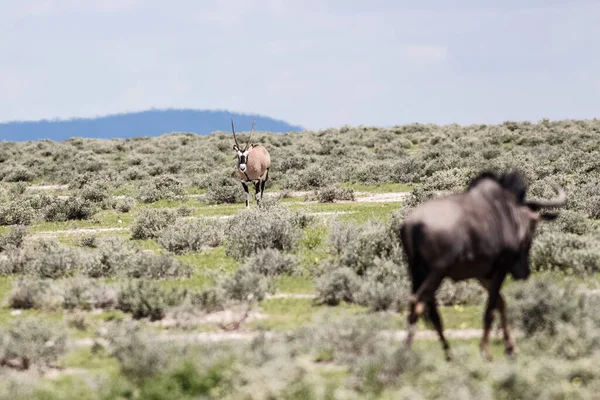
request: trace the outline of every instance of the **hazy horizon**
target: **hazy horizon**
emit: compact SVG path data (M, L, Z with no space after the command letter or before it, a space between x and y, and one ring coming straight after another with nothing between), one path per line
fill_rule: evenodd
M176 0L170 3L135 0L33 0L0 4L0 31L5 39L0 44L0 122L87 118L160 109L222 110L267 116L311 129L356 125L388 126L409 123L468 124L570 119L592 119L600 115L600 3L591 1L533 0L526 4L513 0L480 2L460 0L451 4L438 0L418 2L383 0L367 2L343 0L212 0L200 3L189 0Z

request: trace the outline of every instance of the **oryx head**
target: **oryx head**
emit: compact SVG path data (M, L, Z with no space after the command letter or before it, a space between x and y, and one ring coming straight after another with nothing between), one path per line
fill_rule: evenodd
M248 154L252 147L251 142L254 126L254 122L253 120L250 136L246 145L244 148L241 148L238 143L235 131L233 119L231 121L232 125L232 129L235 142L233 146L233 150L237 153L237 159L238 167L241 172L245 172L247 167L247 158Z

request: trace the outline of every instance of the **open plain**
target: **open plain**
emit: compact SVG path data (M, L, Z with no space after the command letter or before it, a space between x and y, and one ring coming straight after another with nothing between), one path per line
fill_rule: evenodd
M217 132L207 136L175 133L155 138L96 140L76 138L61 142L0 143L0 297L0 398L147 399L177 398L284 399L421 398L492 399L593 399L600 388L600 228L600 120L541 121L536 123L505 122L499 125L401 125L388 129L364 126L282 134L255 132L254 141L268 148L272 162L264 198L259 207L252 195L249 210L245 207L242 187L235 177L231 133ZM434 331L421 321L412 352L403 348L410 283L397 231L407 211L429 198L464 190L469 180L483 170L505 170L517 168L527 177L529 198L551 198L555 181L565 188L568 200L556 221L540 223L531 252L532 276L525 282L506 281L503 290L520 354L505 358L501 335L494 324L491 363L478 355L486 293L476 282L444 282L437 294L446 333L452 345L453 361L446 362Z

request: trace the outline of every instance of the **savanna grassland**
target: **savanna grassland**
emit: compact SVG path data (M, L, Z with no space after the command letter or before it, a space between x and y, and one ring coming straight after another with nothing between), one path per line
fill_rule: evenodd
M62 142L0 143L0 156L0 398L81 399L186 399L198 398L265 399L441 398L458 399L593 399L600 389L600 230L600 120L461 126L407 125L384 129L360 126L314 132L278 134L255 132L253 141L267 147L273 160L263 203L245 209L242 187L234 177L233 137L221 131L207 136L179 134L121 140L72 139ZM413 206L436 196L461 190L480 171L518 168L527 177L530 198L552 198L551 182L563 186L569 199L557 220L539 226L531 253L533 273L527 282L506 282L503 290L521 354L506 359L498 332L493 343L494 362L487 363L478 354L485 294L476 282L444 282L437 295L454 359L446 363L436 335L422 322L413 351L405 351L403 343L409 282L398 233L403 217Z

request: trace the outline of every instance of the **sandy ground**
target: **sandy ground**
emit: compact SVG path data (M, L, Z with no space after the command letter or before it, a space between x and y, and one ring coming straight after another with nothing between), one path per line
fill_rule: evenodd
M183 333L176 334L164 333L156 334L151 340L158 342L203 343L233 341L237 340L248 341L263 335L266 339L276 338L277 336L284 337L287 332L258 332L236 331L234 332L205 332ZM483 329L445 329L444 333L447 339L467 339L482 338ZM103 339L85 338L68 341L68 345L75 348L91 346L97 343L104 345L108 344L107 340ZM381 333L384 338L401 341L406 338L406 330L395 330L393 331L382 331ZM415 335L415 340L438 340L438 334L433 330L419 330ZM493 330L489 335L494 338L502 338L501 330Z

